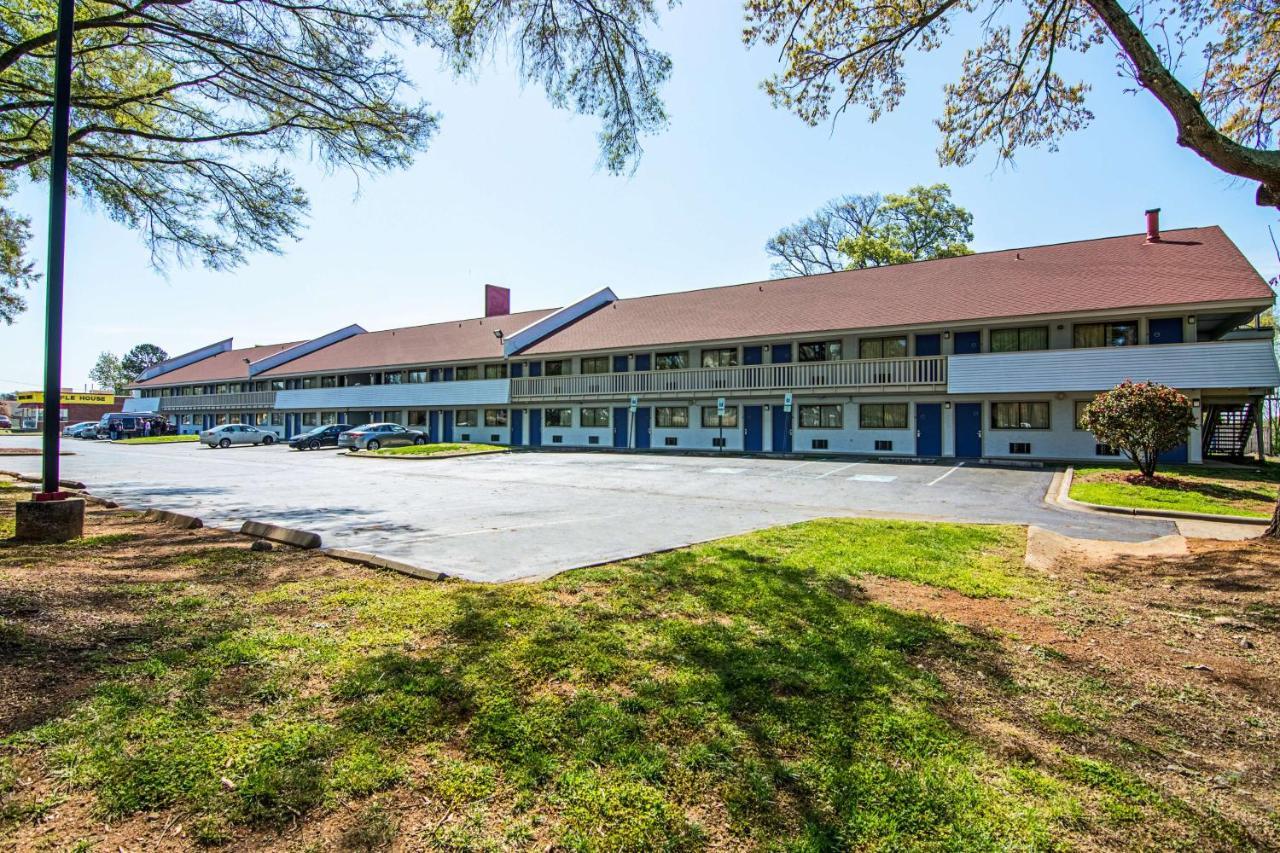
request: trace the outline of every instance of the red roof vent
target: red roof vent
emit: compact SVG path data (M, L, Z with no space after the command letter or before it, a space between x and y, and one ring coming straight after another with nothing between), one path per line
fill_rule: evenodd
M1159 220L1160 208L1150 209L1145 211L1146 219L1146 228L1147 232L1146 243L1157 243L1161 241Z
M510 314L510 289L490 284L485 284L485 317L497 316Z

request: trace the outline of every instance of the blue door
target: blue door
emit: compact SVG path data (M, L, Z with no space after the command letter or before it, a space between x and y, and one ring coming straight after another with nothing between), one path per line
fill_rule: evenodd
M743 346L743 365L758 365L763 363L763 350L762 346Z
M955 456L962 458L980 458L982 454L982 403L960 403L955 405Z
M772 451L776 453L788 453L792 451L792 436L791 431L792 413L784 410L784 406L776 403L772 408Z
M981 333L977 331L955 332L954 341L954 353L958 355L963 354L973 354L981 352Z
M936 356L941 354L941 338L939 334L917 334L915 338L915 356Z
M628 357L625 355L616 355L613 359L613 372L618 373L623 373L628 372Z
M1186 464L1188 461L1188 450L1186 442L1175 448L1158 455L1158 462L1165 464Z
M523 363L512 363L509 368L510 378L522 378L524 366Z
M777 364L790 363L792 360L792 346L789 344L774 344L771 348L771 362Z
M441 438L439 418L439 410L432 410L429 412L428 427L429 439L434 443L440 442Z
M447 382L449 381L453 381L454 377L454 369L451 367L447 367L442 369L442 380Z
M644 354L637 354L635 357L635 371L647 371L651 369L651 356L646 353Z
M511 435L510 444L513 446L519 446L523 445L523 418L524 412L520 409L513 409L511 412Z
M749 452L763 452L763 407L759 405L748 405L743 407L744 441L744 451Z
M529 377L540 377L542 374L542 362L530 362L528 366L529 368Z
M917 438L916 455L923 457L937 457L942 455L941 403L916 403L916 420Z
M613 447L618 448L627 448L629 444L628 439L628 424L630 411L628 407L614 407L612 411L613 429Z
M650 433L650 425L651 409L647 407L641 407L636 410L634 417L634 445L636 449L647 449L651 448Z
M1181 316L1176 318L1164 318L1150 320L1148 326L1148 340L1150 344L1174 344L1183 342L1183 324Z
M538 409L529 409L529 446L537 447L541 445L542 410Z
M442 435L443 442L453 442L453 412L450 410L444 410L442 413L443 424Z

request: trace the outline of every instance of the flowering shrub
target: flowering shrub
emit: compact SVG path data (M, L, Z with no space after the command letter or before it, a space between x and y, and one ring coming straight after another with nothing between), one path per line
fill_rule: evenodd
M1170 387L1150 382L1135 383L1127 380L1115 388L1098 396L1085 407L1081 421L1083 427L1094 435L1098 441L1116 448L1128 456L1147 479L1154 476L1158 455L1186 443L1188 430L1196 424L1191 404L1185 395Z

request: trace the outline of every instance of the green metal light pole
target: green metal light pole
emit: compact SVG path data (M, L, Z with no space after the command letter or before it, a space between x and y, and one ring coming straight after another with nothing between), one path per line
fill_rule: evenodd
M59 0L54 82L53 137L50 178L46 313L46 350L45 355L42 487L45 496L59 492L60 404L67 176L70 98L75 0Z

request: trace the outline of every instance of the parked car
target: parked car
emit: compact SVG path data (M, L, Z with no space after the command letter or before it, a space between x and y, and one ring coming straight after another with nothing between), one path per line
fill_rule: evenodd
M199 432L199 441L212 447L227 448L234 444L271 445L277 440L273 432L260 429L255 426L244 424L226 424Z
M165 435L175 430L174 426L170 425L164 416L154 413L128 413L116 412L103 415L96 425L96 437L102 439L132 438L147 435ZM151 426L150 431L145 430L148 422Z
M289 447L299 450L313 450L330 446L334 447L338 446L338 438L341 433L350 430L352 426L345 424L335 424L316 427L308 431L295 436L289 440Z
M337 443L339 447L348 447L354 450L377 450L383 447L426 444L427 434L417 430L411 430L394 423L373 423L363 425L339 434Z
M62 433L65 437L74 437L79 438L86 437L86 432L91 437L96 438L96 429L98 425L98 421L87 421L67 426Z
M0 429L12 429L13 427L12 422L9 417L4 415L0 415Z

